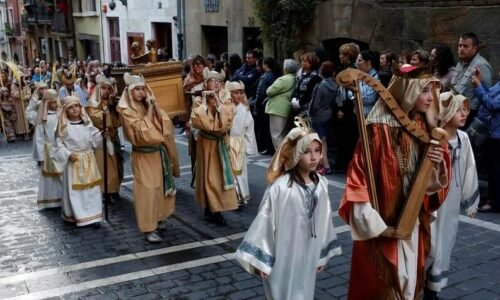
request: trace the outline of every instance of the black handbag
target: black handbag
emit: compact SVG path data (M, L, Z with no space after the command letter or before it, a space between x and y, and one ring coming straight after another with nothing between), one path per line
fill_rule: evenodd
M465 130L468 135L472 145L476 148L480 148L485 142L487 139L489 135L489 127L477 117L475 117L469 125L466 130Z

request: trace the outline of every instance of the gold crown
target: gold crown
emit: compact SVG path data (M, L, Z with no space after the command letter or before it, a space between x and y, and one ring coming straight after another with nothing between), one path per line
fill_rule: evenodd
M306 116L302 115L301 115L294 117L294 123L296 127L302 129L304 132L304 134L308 134L312 132L314 132L313 131L310 118Z

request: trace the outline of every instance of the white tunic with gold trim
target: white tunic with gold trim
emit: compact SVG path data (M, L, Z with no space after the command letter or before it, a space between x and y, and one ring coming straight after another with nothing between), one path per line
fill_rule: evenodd
M55 132L58 121L58 117L55 111L49 111L47 115L47 121L36 125L33 143L33 154L36 161L42 161L44 162L40 169L40 173L38 189L37 203L40 207L44 207L48 208L61 206L62 190L62 180L61 175L54 167L53 159L50 157L50 153L55 140Z
M102 137L98 130L91 123L86 126L81 122L68 122L67 134L64 138L57 137L52 156L58 171L63 172L63 187L62 216L65 221L76 223L77 226L83 226L102 221L102 201L100 189L100 184L102 180L100 176L94 154L94 149L102 144ZM72 164L68 159L72 153L78 154L78 160Z
M247 165L247 155L257 154L257 145L254 130L254 121L250 111L244 105L240 104L235 107L234 119L230 131L230 152L232 168L237 181L236 187L239 200L245 202L250 199L250 194L248 182Z

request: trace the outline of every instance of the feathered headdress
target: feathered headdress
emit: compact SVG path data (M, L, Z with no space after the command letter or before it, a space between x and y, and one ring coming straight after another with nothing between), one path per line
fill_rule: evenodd
M267 171L267 177L268 183L271 183L286 172L294 168L298 163L305 151L313 141L318 141L321 145L321 140L317 133L312 129L310 120L308 118L297 116L294 121L296 127L291 130L283 140L273 157Z

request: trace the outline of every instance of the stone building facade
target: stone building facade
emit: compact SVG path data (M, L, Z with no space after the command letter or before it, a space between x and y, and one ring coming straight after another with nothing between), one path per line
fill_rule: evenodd
M326 48L331 57L335 59L338 54L338 46L347 41L356 41L363 47L378 50L390 50L397 52L406 49L412 49L423 48L429 50L437 43L445 43L456 53L459 35L464 32L475 32L484 46L480 53L490 61L496 73L500 70L500 30L498 30L498 19L500 15L500 0L489 0L457 1L443 0L439 1L413 0L331 0L318 2L316 21L310 30L303 35L305 45L315 46L322 45Z
M243 55L246 50L256 48L263 48L262 43L259 38L260 34L260 20L256 17L253 6L253 1L243 0L205 0L203 1L185 1L186 5L185 10L185 36L187 55L200 54L205 56L209 53L219 55L225 52Z

